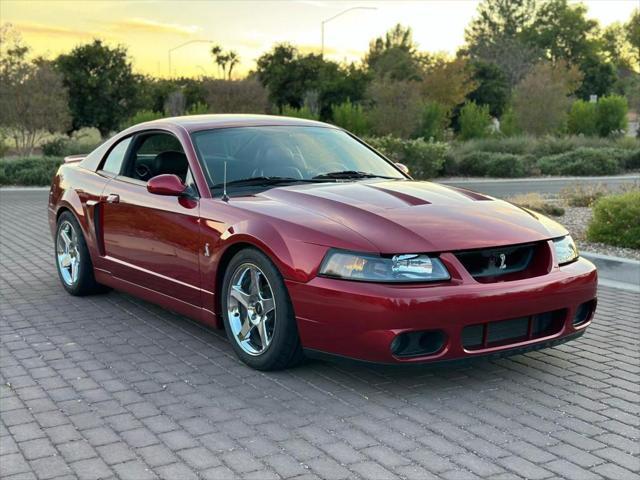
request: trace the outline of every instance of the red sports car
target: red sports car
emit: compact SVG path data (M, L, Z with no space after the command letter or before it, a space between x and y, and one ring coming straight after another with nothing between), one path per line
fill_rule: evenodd
M72 295L85 295L111 286L225 330L235 352L247 364L262 371L292 366L308 355L327 354L378 363L409 364L518 352L549 346L580 336L591 321L596 305L596 269L579 255L565 228L537 213L479 193L411 179L403 166L392 162L344 130L319 122L271 116L210 115L165 119L137 125L118 134L85 157L68 157L54 178L49 197L49 222L55 242L55 260L62 285Z

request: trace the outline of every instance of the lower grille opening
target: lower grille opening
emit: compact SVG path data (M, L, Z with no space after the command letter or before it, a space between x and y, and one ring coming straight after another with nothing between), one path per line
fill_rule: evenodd
M442 349L445 343L445 334L440 330L434 330L432 331L423 331L403 333L395 337L391 344L391 350L393 354L398 357L408 357L432 355L436 353Z
M463 347L467 350L478 350L491 347L505 345L553 335L561 330L566 316L565 309L530 316L501 321L482 323L465 327L462 332L462 339Z
M547 242L537 242L537 243L464 251L455 253L457 258L476 281L483 283L503 282L535 277L547 274L551 266L551 253Z
M573 326L578 326L588 322L591 318L595 310L596 300L591 300L580 305L577 309L572 320Z

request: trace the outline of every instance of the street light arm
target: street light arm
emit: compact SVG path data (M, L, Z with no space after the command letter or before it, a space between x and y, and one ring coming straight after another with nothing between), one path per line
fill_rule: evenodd
M168 57L169 77L171 77L171 56L172 52L185 46L196 43L208 43L212 44L217 42L211 41L213 40L199 39L195 39L183 43L171 48L167 51L168 55Z
M333 16L322 21L323 25L324 24L345 14L351 11L356 10L377 10L377 8L375 7L355 6L357 7L352 7L342 11L338 13Z

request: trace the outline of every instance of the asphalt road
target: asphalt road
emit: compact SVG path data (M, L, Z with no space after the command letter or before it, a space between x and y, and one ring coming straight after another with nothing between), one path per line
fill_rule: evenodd
M0 476L4 479L236 479L480 479L637 479L640 468L640 349L640 294L602 287L595 321L581 339L558 347L504 359L480 360L464 365L403 370L352 366L314 361L290 371L259 373L238 362L224 334L120 292L77 299L66 294L59 284L53 263L52 244L46 221L46 192L0 192Z
M622 188L634 185L640 186L640 173L631 175L600 177L556 177L513 179L448 179L438 180L439 183L465 188L501 198L505 198L519 194L534 192L547 196L556 196L565 188L578 185L588 186L592 185L604 185L612 191L617 191Z

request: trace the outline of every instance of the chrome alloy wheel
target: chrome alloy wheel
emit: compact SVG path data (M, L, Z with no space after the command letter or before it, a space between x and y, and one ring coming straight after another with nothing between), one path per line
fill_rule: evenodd
M227 306L228 320L234 338L243 351L250 355L256 356L264 353L269 346L274 335L276 310L272 289L265 275L256 265L249 263L244 263L237 268L232 277L227 298Z
M73 226L69 221L64 221L58 230L56 245L57 262L59 270L64 282L69 286L73 285L77 282L80 268L80 255L78 245L78 236Z

